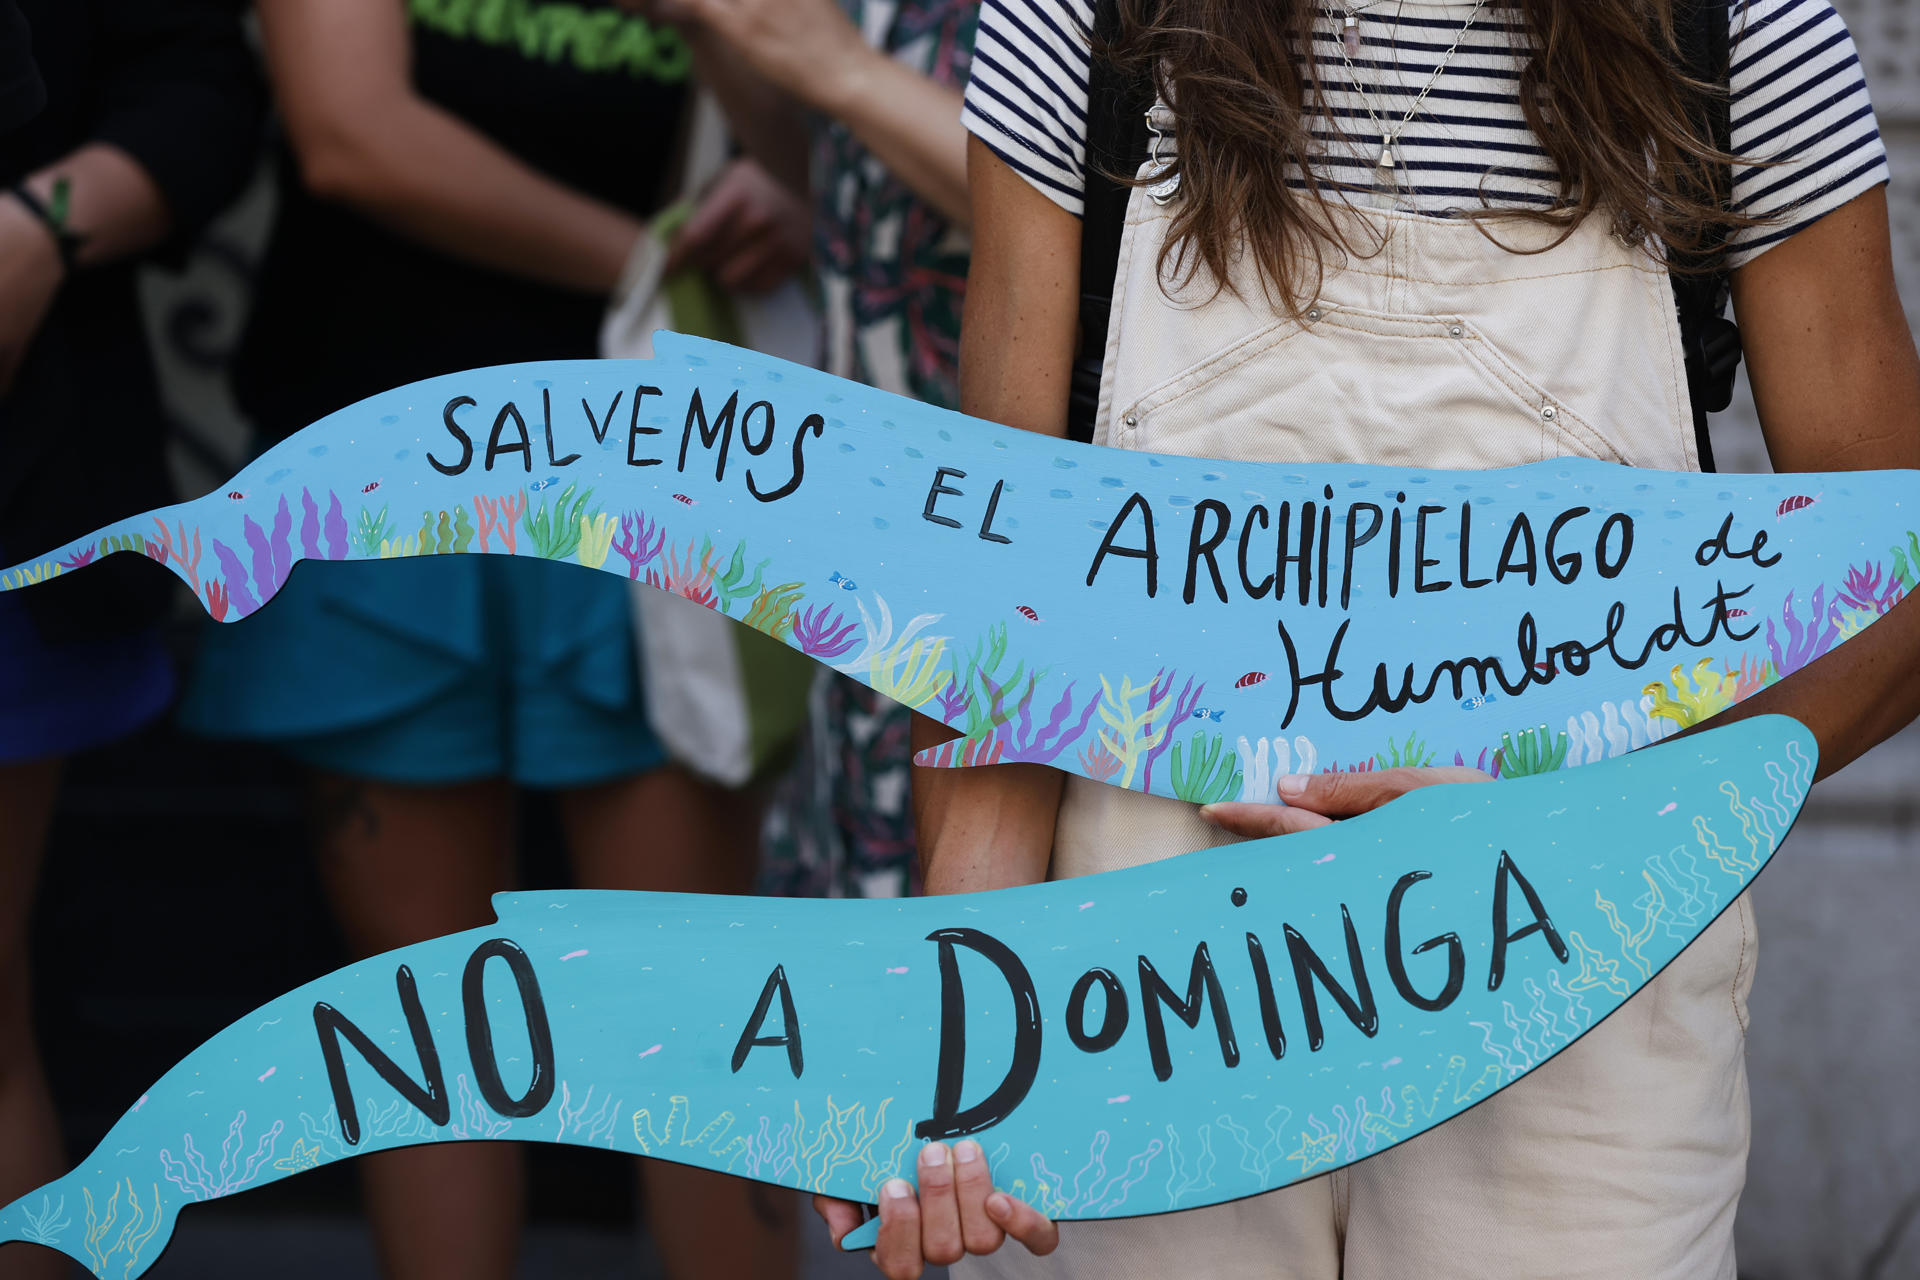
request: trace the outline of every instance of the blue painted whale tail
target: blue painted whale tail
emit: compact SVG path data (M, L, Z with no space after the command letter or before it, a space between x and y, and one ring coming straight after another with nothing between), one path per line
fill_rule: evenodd
M78 1171L32 1192L0 1211L0 1248L14 1244L37 1245L63 1254L100 1277L138 1274L168 1245L177 1214L156 1185L141 1187L134 1178L124 1177L103 1196L81 1183Z
M201 585L196 573L200 549L190 547L188 529L181 512L191 511L194 504L180 504L143 516L126 518L69 542L34 560L0 568L0 593L28 588L88 567L113 554L132 553L157 562L200 594ZM173 553L176 536L180 542L178 554ZM175 524L170 527L163 517L173 517Z

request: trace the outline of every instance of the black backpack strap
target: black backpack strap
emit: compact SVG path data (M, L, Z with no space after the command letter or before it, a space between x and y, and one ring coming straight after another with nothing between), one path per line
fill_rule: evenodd
M1725 409L1731 401L1741 350L1738 328L1725 314L1730 291L1724 230L1716 230L1694 254L1676 256L1676 262L1711 269L1671 273L1697 446L1702 471L1715 470L1707 414ZM1730 0L1680 0L1673 10L1682 68L1690 77L1726 88L1730 69ZM1714 97L1708 125L1712 142L1722 153L1732 150L1730 98L1724 92ZM1723 169L1720 189L1731 197L1731 173Z
M1153 106L1154 90L1149 78L1129 79L1098 53L1119 35L1119 0L1097 0L1093 26L1095 55L1090 68L1080 265L1079 339L1071 376L1068 421L1068 437L1090 443L1094 431L1119 254L1131 186L1114 181L1112 174L1132 175L1149 152L1145 114Z

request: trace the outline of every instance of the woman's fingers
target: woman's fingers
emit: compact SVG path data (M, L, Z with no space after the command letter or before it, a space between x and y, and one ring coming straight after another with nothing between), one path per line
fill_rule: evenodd
M663 272L670 277L685 268L707 269L732 242L734 224L744 213L743 205L734 192L716 186L699 204L683 226L674 236Z
M844 1200L817 1194L812 1197L812 1207L826 1225L832 1242L837 1248L846 1234L862 1223L863 1215L860 1206Z
M1005 1232L986 1210L986 1201L994 1192L991 1176L982 1148L977 1141L966 1139L954 1144L953 1153L956 1197L958 1202L963 1246L967 1254L982 1255L998 1250L1005 1238Z
M712 269L713 278L722 288L755 297L767 294L794 276L798 266L778 236L769 234L740 246L725 260Z
M872 1261L888 1280L917 1280L926 1264L949 1265L967 1256L994 1253L1010 1236L1036 1256L1052 1252L1059 1243L1058 1228L1035 1209L993 1188L985 1155L977 1142L964 1140L951 1149L938 1142L923 1147L918 1160L918 1193L905 1179L893 1178L880 1187L880 1230ZM858 1206L831 1197L814 1196L814 1208L826 1222L836 1246L861 1219Z
M1457 766L1405 767L1376 771L1287 776L1277 786L1284 804L1222 802L1202 807L1200 816L1237 836L1256 838L1293 834L1327 825L1333 820L1367 812L1417 788L1436 784L1488 781L1490 776L1472 768Z
M1036 1256L1046 1256L1059 1245L1058 1226L1031 1206L1003 1192L995 1191L986 1198L985 1207L987 1214L1002 1230Z
M1438 784L1489 781L1489 775L1463 765L1432 767L1406 767L1372 771L1289 776L1280 780L1279 793L1287 805L1332 817L1346 817L1368 812L1416 788Z
M1244 802L1222 802L1202 807L1200 812L1204 819L1236 835L1246 838L1259 838L1291 834L1331 824L1333 819L1308 809L1275 804Z
M964 1256L964 1246L951 1152L943 1143L934 1142L922 1147L918 1159L919 1204L922 1252L926 1261L942 1265L952 1264Z
M912 1186L903 1179L895 1178L884 1183L880 1192L881 1230L872 1256L875 1265L888 1280L918 1280L924 1269L922 1242L922 1214Z
M765 294L804 267L810 251L808 214L802 202L750 159L730 164L703 194L698 205L674 239L664 270L668 276L687 266L708 271L723 288Z

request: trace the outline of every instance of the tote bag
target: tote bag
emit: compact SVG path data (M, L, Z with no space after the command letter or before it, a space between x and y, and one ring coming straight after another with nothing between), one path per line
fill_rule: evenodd
M686 599L636 584L632 593L639 663L652 726L673 759L706 779L732 786L744 785L784 759L805 720L813 661L772 638ZM729 144L723 116L711 96L701 93L694 105L681 198L655 219L649 234L631 257L599 335L601 355L611 358L652 358L654 330L663 328L725 341L806 365L818 359L819 316L801 284L793 280L767 296L729 295L696 270L665 277L664 267L672 237L689 215L698 195L728 161Z

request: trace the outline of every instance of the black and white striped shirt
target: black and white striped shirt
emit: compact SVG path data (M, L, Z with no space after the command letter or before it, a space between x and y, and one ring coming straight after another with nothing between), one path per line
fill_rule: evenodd
M1517 92L1520 69L1510 12L1488 4L1462 36L1474 0L1385 0L1359 13L1362 48L1345 62L1339 37L1344 7L1325 7L1315 28L1320 80L1333 126L1315 131L1325 151L1313 162L1320 178L1369 188L1383 133L1396 128L1457 37L1460 46L1393 149L1402 196L1423 211L1547 204L1558 196L1554 170L1524 120ZM1733 152L1770 165L1737 167L1733 197L1739 210L1770 220L1734 235L1734 263L1746 261L1889 177L1885 153L1852 37L1828 0L1734 0L1730 85ZM1078 215L1082 202L1092 0L984 0L963 118L968 129L1057 204Z

